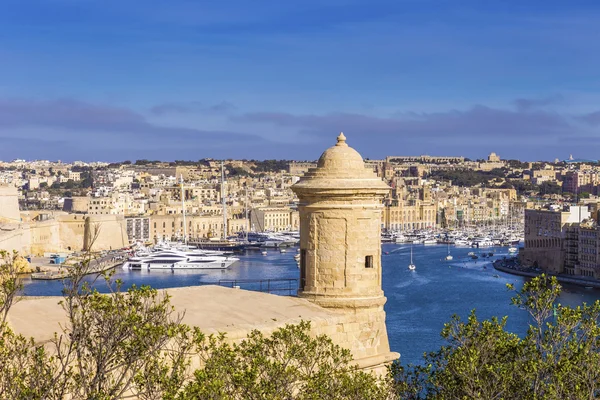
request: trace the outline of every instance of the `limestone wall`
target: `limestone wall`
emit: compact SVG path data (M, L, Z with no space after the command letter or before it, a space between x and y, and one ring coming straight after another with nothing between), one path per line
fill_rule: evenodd
M27 231L20 229L20 225L16 224L0 225L0 249L3 250L11 251L15 250L23 254L24 247L28 248L28 242L27 245L24 241L24 234Z
M83 249L84 241L84 234L85 216L81 214L70 214L58 217L59 225L59 230L60 240L64 250L79 251Z
M27 242L26 236L29 236L29 251L25 253L36 255L41 255L47 252L58 252L63 250L61 243L59 229L59 223L55 220L50 220L27 224L29 226L23 227L27 232L23 235L25 244Z
M18 201L18 192L16 187L8 186L0 186L0 223L4 222L9 223L16 223L20 222L20 215Z
M93 215L86 217L84 227L84 249L88 249L91 244L93 251L114 249L118 249L129 245L126 230L126 223L125 218L121 215Z
M0 249L11 251L15 250L25 255L40 256L48 252L60 252L79 251L84 249L85 225L85 216L81 214L75 214L57 213L53 218L42 221L33 221L28 223L14 224L0 224ZM90 227L99 229L99 235L92 250L102 250L122 248L128 245L125 221L122 216L111 215L113 216L90 216Z

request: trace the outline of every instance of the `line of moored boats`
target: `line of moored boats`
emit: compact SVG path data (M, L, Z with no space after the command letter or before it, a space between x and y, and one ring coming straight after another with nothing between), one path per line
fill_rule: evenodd
M523 229L518 227L512 227L499 230L468 229L462 230L418 230L406 232L393 231L389 231L382 234L382 243L406 243L423 244L427 245L432 244L448 244L460 247L475 247L480 248L484 247L503 246L514 247L523 241Z

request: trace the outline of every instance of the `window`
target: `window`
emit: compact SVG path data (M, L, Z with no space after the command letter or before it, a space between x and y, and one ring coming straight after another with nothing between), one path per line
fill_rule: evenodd
M304 290L305 285L306 281L306 249L301 249L300 256L300 290Z
M369 255L365 257L365 268L373 268L373 256L371 255Z

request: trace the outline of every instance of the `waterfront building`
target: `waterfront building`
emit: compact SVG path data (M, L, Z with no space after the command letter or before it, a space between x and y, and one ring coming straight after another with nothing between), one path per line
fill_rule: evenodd
M570 238L568 243L572 245L573 232L567 236L567 231L575 224L579 225L583 221L591 217L587 206L568 206L568 208L554 207L547 209L525 209L525 247L519 256L523 265L540 267L547 272L556 274L564 272L567 258L567 248L566 237Z
M151 241L152 237L150 233L150 217L126 217L126 226L129 243L134 243L138 241L141 241L145 243Z
M250 230L258 232L269 231L280 231L299 230L299 220L298 211L293 210L289 207L258 207L250 210Z
M429 229L436 228L437 224L437 210L436 203L430 200L424 200L417 198L413 198L405 200L398 198L387 201L382 213L382 225L386 230L405 231L420 229Z
M185 218L187 227L184 231L183 221L183 213L160 215L154 214L149 217L150 225L150 239L156 241L162 239L175 240L177 239L182 240L185 232L187 232L188 238L218 238L223 236L223 218L222 214L188 214ZM238 218L233 215L228 215L228 230L227 235L231 235L235 233L248 230L248 220L244 218Z

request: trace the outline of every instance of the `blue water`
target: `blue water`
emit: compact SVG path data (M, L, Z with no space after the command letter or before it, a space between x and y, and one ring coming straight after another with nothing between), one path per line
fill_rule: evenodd
M383 274L383 289L388 300L385 307L387 315L387 326L391 349L401 354L403 364L420 362L424 352L437 350L443 343L440 333L444 325L454 313L464 318L475 308L479 318L509 315L507 329L520 334L525 332L528 322L527 312L510 305L511 293L506 290L506 283L512 283L519 288L524 278L493 270L490 260L471 260L466 254L471 251L480 252L476 249L464 248L450 248L455 260L450 262L442 261L447 253L447 247L442 245L414 245L413 250L413 260L417 268L414 272L407 269L410 260L410 245L384 244L382 260ZM286 254L271 250L266 257L257 252L248 252L240 256L240 261L226 270L184 271L132 271L116 268L114 278L123 280L125 288L133 284L163 288L189 286L226 280L298 278L299 272L293 257L296 253L296 249L289 249ZM570 286L565 287L559 302L564 304L575 305L600 299L600 291ZM25 294L39 296L60 295L63 285L62 281L32 281L28 279L25 283ZM494 252L494 258L508 256L507 248L491 248L480 251ZM273 282L272 287L287 288L288 282ZM257 285L238 283L243 288L258 289ZM95 285L101 291L107 291L106 285L101 282ZM285 289L280 294L289 294Z

